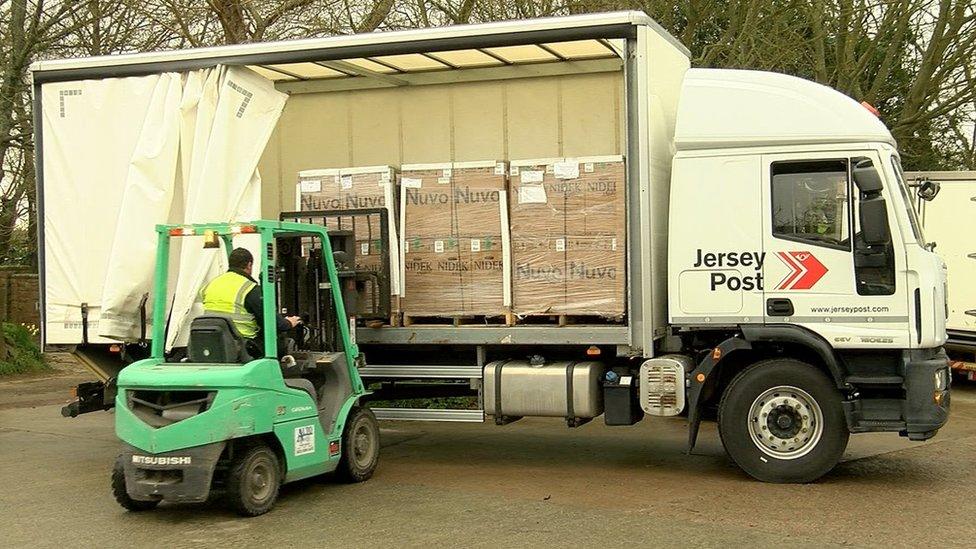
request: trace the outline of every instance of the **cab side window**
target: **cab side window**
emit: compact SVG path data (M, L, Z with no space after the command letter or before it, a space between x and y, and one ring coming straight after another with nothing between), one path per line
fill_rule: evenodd
M850 250L850 192L848 162L844 160L830 160L774 162L771 167L772 232L775 237L783 239L842 250Z

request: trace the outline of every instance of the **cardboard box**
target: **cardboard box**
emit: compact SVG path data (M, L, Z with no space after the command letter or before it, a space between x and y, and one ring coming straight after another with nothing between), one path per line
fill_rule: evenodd
M617 318L625 313L625 266L619 250L620 241L605 237L570 236L563 238L528 238L512 239L512 265L513 311L520 315L594 315Z
M401 306L406 316L501 316L507 312L509 303L508 279L506 174L507 166L501 161L408 165L401 167L400 198L401 228L403 235L403 276Z
M517 315L596 315L617 319L626 314L626 253L625 166L622 156L513 161L510 171L510 219L512 259L512 310Z
M297 196L298 210L312 212L340 212L344 210L375 208L387 209L387 228L389 241L391 296L391 313L397 313L400 280L399 267L399 241L397 234L395 187L396 175L394 169L388 166L361 167L308 170L300 172ZM381 216L374 214L367 216L359 215L341 216L331 215L326 218L325 225L331 231L352 231L355 239L354 257L357 270L378 271L382 266L382 239ZM367 285L365 295L361 297L358 314L365 316L377 313L378 298L374 297L373 288Z

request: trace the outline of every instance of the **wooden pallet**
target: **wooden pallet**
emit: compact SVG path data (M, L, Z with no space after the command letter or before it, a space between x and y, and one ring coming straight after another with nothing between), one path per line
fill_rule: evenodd
M452 326L456 327L542 325L559 327L577 325L602 326L622 324L625 320L624 316L578 315L540 314L533 314L518 316L511 312L497 315L412 315L404 312L401 323L395 324L391 321L391 326Z
M470 327L485 326L510 326L514 325L515 321L514 315L510 313L495 315L457 315L453 316L421 315L411 315L404 313L402 326L421 326L425 325L440 326Z
M581 315L549 314L530 314L524 315L516 316L515 325L552 325L560 327L574 325L616 325L621 324L625 321L623 316Z
M396 313L391 315L388 320L378 319L363 319L362 321L364 326L370 328L393 327L401 327L401 318L399 313Z

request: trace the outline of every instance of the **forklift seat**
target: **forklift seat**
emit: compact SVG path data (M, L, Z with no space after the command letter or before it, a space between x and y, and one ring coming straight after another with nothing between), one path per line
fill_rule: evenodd
M232 319L229 315L217 313L208 313L197 317L192 321L187 349L189 361L199 363L244 363L253 360L246 348L246 340L237 329Z

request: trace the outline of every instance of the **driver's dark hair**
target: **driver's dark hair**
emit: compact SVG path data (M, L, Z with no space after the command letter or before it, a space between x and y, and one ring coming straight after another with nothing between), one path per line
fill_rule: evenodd
M229 268L236 270L243 270L248 264L253 263L253 257L249 250L240 247L234 249L229 256L228 260Z

